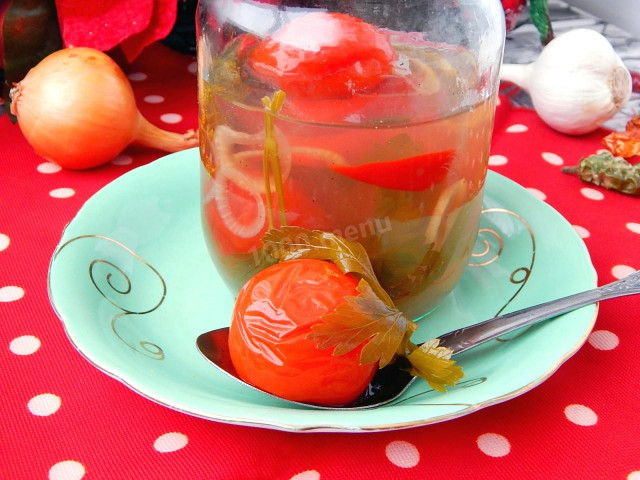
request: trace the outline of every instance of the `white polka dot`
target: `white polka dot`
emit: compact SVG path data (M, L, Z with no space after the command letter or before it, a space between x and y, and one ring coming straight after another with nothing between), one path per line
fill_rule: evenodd
M24 291L21 287L15 286L7 286L0 288L0 302L10 302L15 301L21 299L24 295Z
M147 103L154 104L158 104L164 102L164 97L159 95L146 95L143 100Z
M522 124L516 124L509 126L506 130L506 132L511 133L520 133L528 131L528 127Z
M61 400L59 396L49 393L45 393L36 396L30 399L27 405L28 408L31 413L37 416L49 416L56 412L61 407Z
M552 165L554 165L559 166L564 164L564 160L558 155L554 153L548 152L543 152L541 155L544 160Z
M131 164L133 160L131 156L125 155L119 155L114 158L111 161L112 164L122 166Z
M197 73L197 62L193 61L195 62L191 62L188 66L187 69L190 73L195 74Z
M76 193L73 189L64 187L66 188L60 188L52 190L49 193L50 196L54 198L68 198L74 195Z
M37 171L44 174L50 174L59 172L62 168L60 166L52 162L46 162L39 164L37 167Z
M175 451L185 447L188 442L188 437L181 433L175 432L171 432L162 435L155 440L154 444L154 448L159 452L166 453Z
M34 353L40 348L41 344L40 340L36 337L31 335L26 335L13 339L10 343L9 348L11 352L17 355L29 355Z
M500 155L492 155L489 157L488 164L491 166L501 166L507 164L508 160L506 156Z
M83 478L86 472L85 467L79 462L72 460L65 460L54 465L49 471L49 480L79 480Z
M179 114L175 113L165 113L160 116L161 121L165 123L171 124L175 124L181 122L183 117Z
M621 279L626 277L632 274L637 270L632 267L627 265L617 265L612 268L611 272L614 277L618 279Z
M580 189L580 191L583 196L589 199L594 200L600 200L604 199L604 194L600 191L592 188L586 187Z
M574 230L577 232L580 237L584 239L590 237L590 232L585 228L581 226L577 225L573 225Z
M577 425L584 426L591 426L596 424L598 420L596 413L591 409L583 405L577 404L572 404L565 407L564 412L568 420Z
M315 470L308 470L297 474L293 476L290 480L320 480L321 477L319 472Z
M507 438L499 434L493 433L486 433L479 436L476 441L478 448L487 455L493 457L503 457L510 453L511 447Z
M4 250L8 247L10 243L10 239L7 235L3 234L0 234L0 251Z
M595 348L599 350L611 350L616 348L619 344L619 339L617 335L612 332L605 330L598 330L591 333L588 338L588 342Z
M640 471L634 471L630 473L629 473L627 477L627 480L640 480Z
M626 228L632 232L635 233L640 234L640 223L636 223L630 222L626 224Z
M134 72L127 75L130 80L133 81L143 81L143 80L147 79L147 74L146 74L142 72Z
M501 100L499 96L498 96L496 100L496 105L499 106L501 105Z
M526 190L535 197L543 201L547 199L546 194L539 190L534 188L527 188Z
M419 463L420 457L418 449L411 443L404 441L392 441L386 446L385 451L387 457L391 463L401 468L410 468L414 467Z

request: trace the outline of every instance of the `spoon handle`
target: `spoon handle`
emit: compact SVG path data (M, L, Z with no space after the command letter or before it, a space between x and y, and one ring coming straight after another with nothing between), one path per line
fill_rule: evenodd
M548 302L511 313L447 333L439 337L441 341L440 345L445 346L453 350L454 354L461 353L489 340L496 338L523 327L531 325L560 315L586 305L613 298L640 293L640 270L624 278L601 287Z

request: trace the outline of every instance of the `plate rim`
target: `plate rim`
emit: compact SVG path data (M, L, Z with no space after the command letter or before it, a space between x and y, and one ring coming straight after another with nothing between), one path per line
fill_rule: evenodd
M93 358L90 352L84 350L69 332L66 321L56 305L51 286L51 275L54 261L64 242L65 234L69 226L79 217L95 196L100 195L114 183L131 174L140 175L140 170L151 167L156 163L172 157L194 153L199 147L189 149L167 155L128 171L105 185L87 199L63 229L50 260L47 273L47 291L49 302L54 312L62 324L64 333L74 349L91 365L109 377L117 381L144 398L169 409L197 418L229 424L277 430L298 433L318 433L322 432L339 433L367 433L400 430L435 424L465 416L488 407L513 399L537 387L549 378L584 345L593 329L599 310L599 303L592 304L593 311L589 323L580 339L561 357L542 374L530 382L508 393L473 404L459 410L438 416L406 422L352 426L325 424L312 424L298 425L269 420L263 420L201 412L197 409L187 409L175 404L169 403L154 396L154 392L147 392L145 388L137 387L134 379L127 379L125 375L116 372L117 368L110 369L99 360ZM597 273L594 267L588 249L575 230L569 235L574 235L584 254L593 277L594 288L598 282ZM524 187L509 178L489 169L486 176L494 176L514 187L526 191ZM540 200L540 206L550 214L569 224L568 220L549 204Z

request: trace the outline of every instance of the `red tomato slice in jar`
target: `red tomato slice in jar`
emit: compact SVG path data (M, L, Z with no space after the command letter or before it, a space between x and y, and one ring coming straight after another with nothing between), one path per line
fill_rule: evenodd
M345 275L332 263L318 260L304 259L279 263L260 272L249 280L239 293L235 306L229 334L229 350L234 367L243 380L278 396L296 401L328 405L342 405L355 401L368 385L377 368L377 363L363 365L359 363L361 346L344 355L334 356L331 349L318 349L317 344L307 338L312 326L320 322L323 316L334 311L343 302L345 296L357 296L357 279L351 275Z
M358 18L339 13L312 12L292 20L281 28L276 34L259 44L248 55L248 64L255 76L268 83L282 89L289 95L328 98L343 98L374 89L391 71L395 53L386 33Z
M388 189L406 191L420 191L425 190L446 178L448 168L457 153L453 149L440 152L433 152L397 160L367 163L360 165L332 165L330 168L337 173L358 181Z

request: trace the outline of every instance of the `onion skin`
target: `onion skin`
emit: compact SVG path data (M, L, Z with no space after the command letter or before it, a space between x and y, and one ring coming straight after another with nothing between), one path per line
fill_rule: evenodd
M29 72L13 89L11 111L18 117L19 125L25 137L39 155L65 168L72 169L83 169L95 167L112 159L132 142L167 151L177 151L197 145L197 137L191 130L184 135L162 130L146 121L137 109L133 91L125 75L117 64L106 54L90 48L79 47L60 50L48 56Z

